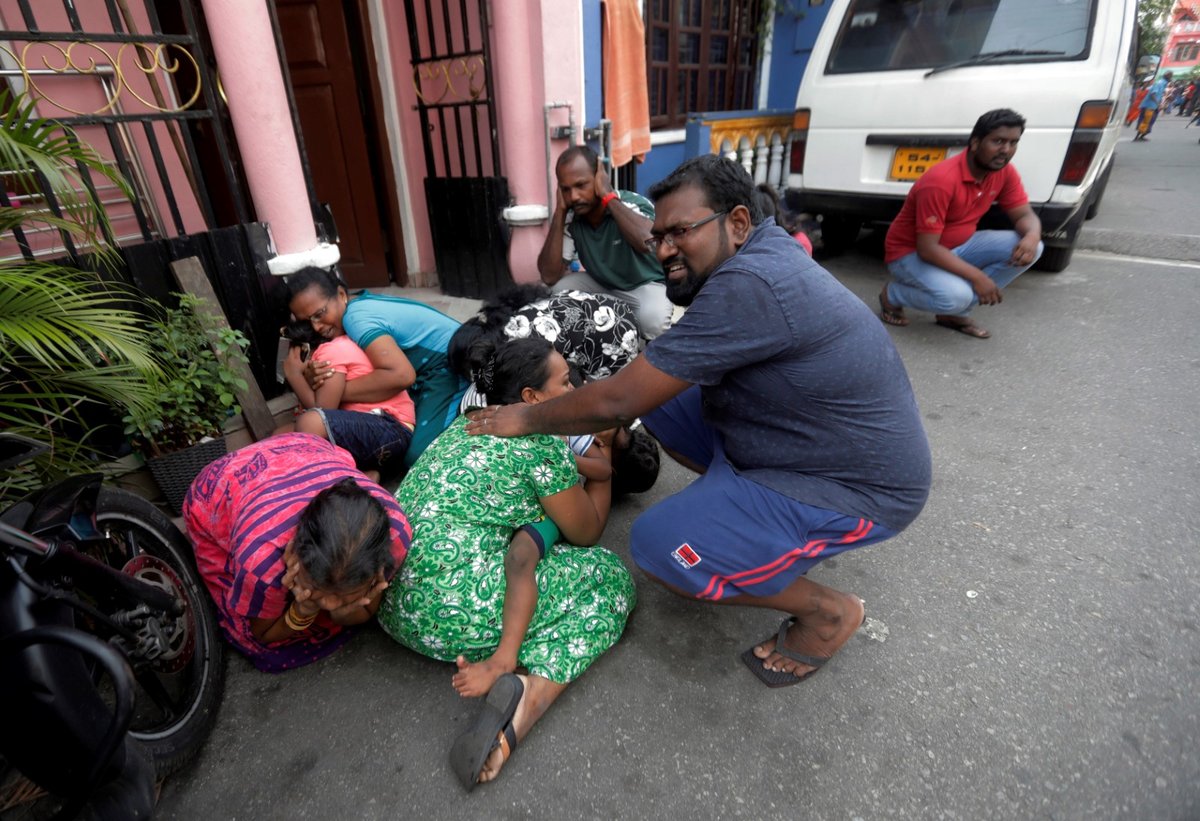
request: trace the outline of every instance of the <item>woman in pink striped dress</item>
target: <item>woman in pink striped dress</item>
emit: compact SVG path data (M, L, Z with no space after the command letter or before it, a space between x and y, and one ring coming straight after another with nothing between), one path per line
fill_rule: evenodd
M345 642L355 627L374 615L388 581L404 561L412 534L406 517L391 495L356 469L349 453L318 437L299 433L272 437L229 454L206 467L192 484L183 508L184 520L196 554L198 569L217 607L220 624L228 640L260 670L277 673L323 658Z

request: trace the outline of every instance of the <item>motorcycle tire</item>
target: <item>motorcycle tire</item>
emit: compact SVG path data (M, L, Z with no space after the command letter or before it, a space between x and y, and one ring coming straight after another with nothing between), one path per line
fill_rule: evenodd
M106 538L87 552L109 565L170 590L182 601L184 611L172 628L169 651L153 661L131 661L136 677L134 715L129 732L148 752L159 780L176 771L193 758L210 734L224 689L224 644L220 637L212 603L198 573L191 544L180 530L156 507L135 494L107 486L101 489L96 505L96 525Z

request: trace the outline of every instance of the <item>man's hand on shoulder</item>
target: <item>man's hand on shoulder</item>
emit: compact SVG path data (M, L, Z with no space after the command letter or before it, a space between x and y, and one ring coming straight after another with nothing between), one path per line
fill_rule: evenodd
M501 437L511 437L527 435L530 431L526 422L526 412L531 406L522 404L500 406L491 406L466 413L469 420L464 428L469 435L489 435Z

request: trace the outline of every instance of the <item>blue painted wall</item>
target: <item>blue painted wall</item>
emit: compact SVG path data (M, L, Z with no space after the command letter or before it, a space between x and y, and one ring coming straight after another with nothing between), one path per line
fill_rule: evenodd
M767 97L767 107L774 109L793 109L799 85L818 34L827 14L830 0L819 6L809 6L807 0L778 0L772 44L771 64Z
M583 62L586 117L583 127L593 128L598 126L603 114L602 59L602 35L601 0L582 0L582 11L584 58ZM582 135L578 135L576 142L582 142Z
M654 145L642 164L637 168L637 189L640 194L647 195L649 187L665 177L687 158L685 143L682 139L678 142Z

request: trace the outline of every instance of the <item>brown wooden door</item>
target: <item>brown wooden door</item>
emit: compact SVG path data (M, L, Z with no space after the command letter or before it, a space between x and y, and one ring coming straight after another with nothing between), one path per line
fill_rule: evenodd
M378 90L366 72L375 70L374 60L362 61L363 54L370 55L370 38L353 2L349 3L349 18L342 0L274 0L299 119L317 200L330 206L340 239L341 271L349 286L357 287L384 287L394 278L400 285L405 283L404 261L395 208L390 161L383 154L386 138L375 128Z

